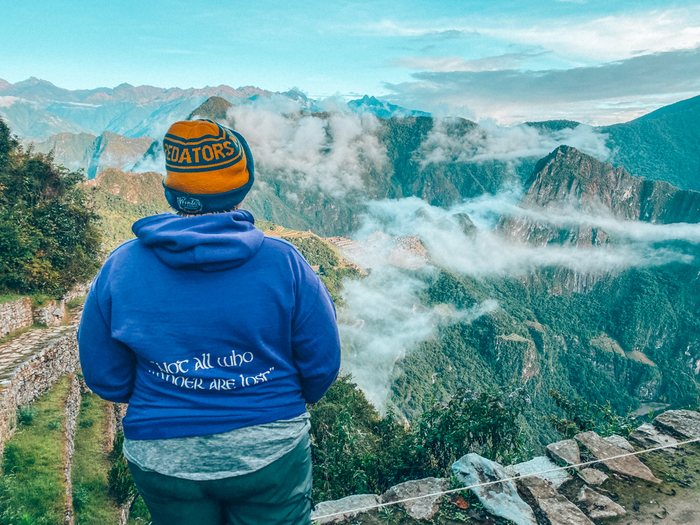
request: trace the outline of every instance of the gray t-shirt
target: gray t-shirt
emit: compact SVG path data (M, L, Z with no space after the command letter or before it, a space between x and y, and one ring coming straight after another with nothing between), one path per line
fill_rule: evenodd
M296 418L236 429L231 431L212 435L154 440L124 440L123 451L127 459L145 471L151 471L170 476L199 481L219 479L247 474L259 470L293 450L310 428L309 415L308 411Z

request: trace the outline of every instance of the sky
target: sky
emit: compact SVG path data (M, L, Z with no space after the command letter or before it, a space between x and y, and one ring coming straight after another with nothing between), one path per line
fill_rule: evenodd
M26 0L4 4L0 48L0 78L12 83L36 76L68 89L114 87L122 83L188 88L225 84L234 87L252 85L275 92L297 87L313 98L339 96L351 99L370 94L404 107L508 125L529 120L567 118L590 124L606 124L629 120L667 104L700 94L700 4L695 0L662 1L592 0L430 0L390 0L315 2L291 0L264 0L240 2L164 0L101 2L86 0Z

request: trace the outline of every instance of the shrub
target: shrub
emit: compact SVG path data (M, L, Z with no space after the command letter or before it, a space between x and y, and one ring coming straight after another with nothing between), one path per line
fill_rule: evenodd
M18 424L23 424L28 425L32 423L32 422L38 414L38 411L35 406L29 405L18 406L17 412L17 416Z
M603 437L607 437L613 434L618 434L626 437L636 428L635 419L630 413L623 415L618 414L607 401L605 404L593 404L580 397L573 399L558 391L549 390L549 394L559 408L565 413L566 417L563 418L553 414L543 418L567 438L571 438L578 433L594 430Z
M122 452L124 439L124 433L120 432L115 436L113 449L110 454L111 466L108 472L108 482L110 489L118 504L122 505L138 493L130 473L127 462Z

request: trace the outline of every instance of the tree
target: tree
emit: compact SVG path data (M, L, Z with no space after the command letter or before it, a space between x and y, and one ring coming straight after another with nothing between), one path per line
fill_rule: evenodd
M0 119L0 292L29 293L40 292L58 297L77 282L89 280L99 269L101 235L96 225L97 217L80 183L85 174L54 165L52 156L33 153L31 149L23 150L16 139L12 137L6 124Z

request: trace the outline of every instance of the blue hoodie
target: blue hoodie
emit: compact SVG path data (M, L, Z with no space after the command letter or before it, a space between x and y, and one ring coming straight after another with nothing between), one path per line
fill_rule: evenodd
M100 396L113 402L130 403L123 424L127 439L159 439L220 433L242 427L296 417L305 412L305 404L320 400L337 376L340 362L340 347L333 304L323 284L294 247L283 240L264 236L253 224L253 216L245 210L186 218L166 213L136 221L132 229L138 238L121 245L110 255L93 283L86 300L78 336L82 369L87 385Z

